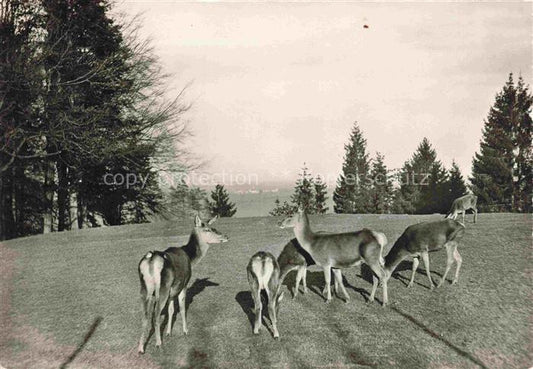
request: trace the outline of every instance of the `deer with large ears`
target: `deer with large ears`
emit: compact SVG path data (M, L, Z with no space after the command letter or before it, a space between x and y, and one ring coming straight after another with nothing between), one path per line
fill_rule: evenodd
M161 313L168 301L166 334L171 335L172 318L174 311L174 300L177 295L182 321L184 334L188 334L185 300L187 291L187 286L191 277L191 268L199 262L206 254L210 244L228 242L228 237L221 234L215 229L209 226L219 217L212 218L207 224L203 223L197 214L195 218L195 225L187 244L182 247L171 247L163 251L150 251L142 258L138 266L138 270L141 286L141 296L143 313L142 322L142 331L138 348L138 353L144 353L144 348L153 318L157 348L161 347Z
M348 301L349 297L342 282L341 269L365 263L373 270L373 286L369 301L373 301L379 280L383 280L383 303L387 304L387 288L383 266L382 252L387 240L384 234L366 229L355 232L332 234L324 234L316 233L311 230L309 220L305 211L300 208L296 213L283 220L280 224L281 228L293 227L296 238L303 249L308 252L318 266L323 268L326 285L324 291L327 303L331 302L331 273L332 269L336 280L335 288L339 287Z
M446 248L447 254L447 262L445 271L440 282L436 287L440 287L444 282L454 261L457 265L455 275L452 284L458 283L459 271L462 263L462 259L457 249L458 242L464 234L465 228L463 224L457 221L449 219L432 222L425 222L409 226L405 230L395 243L385 258L385 280L388 280L401 261L410 256L415 257L413 264L412 274L408 287L413 285L415 272L419 264L418 257L422 257L430 285L430 290L434 288L429 266L429 252L437 251Z

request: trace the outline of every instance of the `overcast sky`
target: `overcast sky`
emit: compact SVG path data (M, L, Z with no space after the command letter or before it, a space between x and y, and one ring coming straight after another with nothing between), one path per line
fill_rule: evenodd
M188 116L194 135L194 151L210 161L207 170L211 172L256 173L262 181L294 181L304 161L313 172L336 178L341 169L345 144L354 121L358 122L367 140L369 153L382 152L389 168L400 168L426 135L437 151L439 158L448 168L454 158L465 175L470 174L472 158L479 145L483 123L496 94L507 80L509 72L520 73L528 83L532 76L532 3L293 3L289 4L241 3L191 3L119 0L117 8L130 16L143 12L143 36L150 37L166 71L172 73L171 87L177 90L193 80L188 96L195 106Z

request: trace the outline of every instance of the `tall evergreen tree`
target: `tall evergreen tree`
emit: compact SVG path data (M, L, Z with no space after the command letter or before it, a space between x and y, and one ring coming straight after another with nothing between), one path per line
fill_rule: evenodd
M393 193L393 185L391 180L389 177L387 168L384 162L384 156L378 152L375 159L372 162L371 176L372 182L370 193L371 205L370 212L378 214L389 213L391 209L391 204Z
M333 194L334 206L335 213L367 213L370 207L369 194L369 180L368 182L370 167L369 158L366 152L366 141L357 123L354 123L350 136L349 143L345 145L345 153L342 171L337 181L337 186Z
M305 163L304 162L304 166L295 185L294 189L294 193L291 197L291 201L297 208L300 207L306 209L310 213L315 213L315 203L314 180L310 173Z
M217 215L221 217L232 217L236 212L235 204L229 201L229 195L223 185L217 184L215 188L211 193L211 197L213 201L210 204L210 208L213 215Z
M400 187L395 196L395 202L394 207L395 211L409 214L422 212L425 213L437 211L433 203L442 191L442 183L445 182L445 172L442 164L438 161L436 152L433 148L428 139L424 137L411 159L404 164L399 174Z
M454 160L451 168L449 171L449 196L448 201L450 206L454 199L461 197L466 193L467 189L462 175L458 166Z
M328 199L327 194L327 184L323 180L320 175L317 175L314 180L314 187L315 199L314 204L316 214L323 214L327 212L329 208L326 205L326 200Z
M528 88L520 78L516 86L511 73L504 87L496 96L494 105L490 109L488 116L484 124L483 134L479 153L476 153L473 162L471 182L473 191L478 197L478 206L485 211L529 211L531 207L531 193L532 187L531 168L531 105L533 98Z

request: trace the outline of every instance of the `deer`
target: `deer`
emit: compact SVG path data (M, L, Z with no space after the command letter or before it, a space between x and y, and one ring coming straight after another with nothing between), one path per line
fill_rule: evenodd
M464 234L465 226L456 220L448 219L438 221L418 223L407 227L400 237L396 241L389 252L385 257L385 264L384 268L386 273L385 280L388 280L401 261L410 256L414 257L411 279L407 287L413 286L414 276L419 263L417 257L421 257L424 263L431 290L435 287L430 273L429 260L429 252L437 251L445 248L447 252L447 262L445 271L440 282L436 287L441 287L445 280L449 272L454 261L457 264L454 278L452 284L458 283L459 272L462 264L462 258L457 249L458 242Z
M185 302L188 284L190 280L192 268L204 258L211 244L217 244L226 242L230 239L210 226L217 220L218 216L213 217L206 225L196 214L194 227L187 244L181 247L170 247L163 251L149 251L141 259L138 266L138 271L141 287L141 301L143 313L142 320L142 333L139 341L138 352L143 354L151 323L154 319L154 328L157 348L161 348L161 314L168 301L166 335L171 336L172 318L174 311L174 301L177 296L182 321L183 333L188 334Z
M360 231L334 234L316 233L312 231L307 213L301 207L296 213L283 220L280 224L280 228L292 228L299 243L303 248L323 270L326 284L323 292L327 303L331 303L331 271L336 281L335 288L340 288L346 302L350 299L342 282L342 269L366 263L373 272L373 286L369 301L373 301L379 280L383 280L383 300L387 300L387 288L384 268L383 248L387 243L387 237L382 233L364 229Z
M462 213L462 223L465 224L465 216L466 210L472 209L474 213L474 224L477 220L477 196L473 194L468 194L454 200L450 209L446 217L450 219L456 220L459 213Z
M262 326L262 310L261 291L263 290L267 293L269 315L272 325L273 337L279 340L279 333L277 327L277 316L279 309L279 305L283 298L284 292L281 291L282 281L280 267L276 259L271 253L260 251L252 256L247 266L247 275L254 304L255 320L253 330L254 334L259 334L259 331Z

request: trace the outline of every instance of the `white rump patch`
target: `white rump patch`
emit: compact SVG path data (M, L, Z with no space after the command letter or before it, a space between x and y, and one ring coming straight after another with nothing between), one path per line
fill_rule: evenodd
M385 261L383 257L383 249L388 242L388 240L384 233L372 231L373 236L374 236L380 245L380 262L382 265L382 267L385 263Z
M264 265L263 269L263 261L260 259L255 259L252 263L252 271L256 276L258 280L259 289L268 289L268 284L272 275L274 268L274 266L271 259L266 259Z

